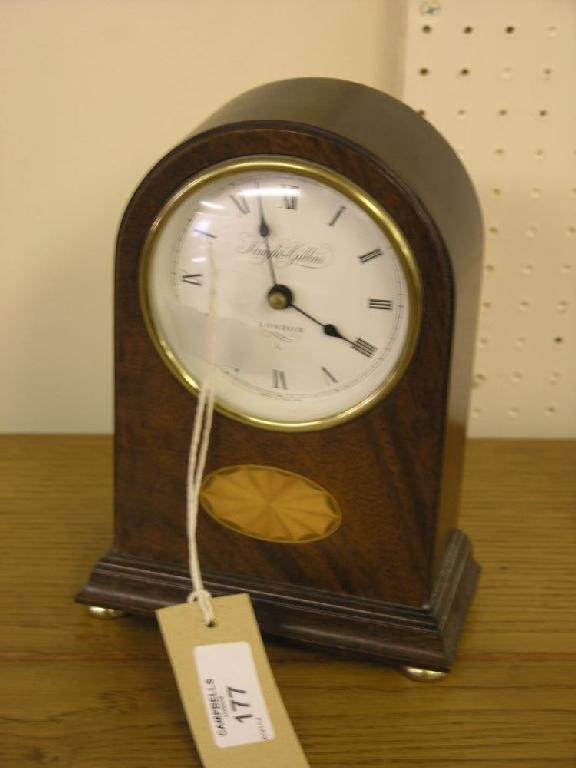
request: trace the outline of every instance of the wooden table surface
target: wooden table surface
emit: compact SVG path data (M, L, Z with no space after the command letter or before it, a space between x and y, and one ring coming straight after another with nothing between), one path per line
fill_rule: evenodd
M576 442L470 441L460 527L470 534L484 572L453 672L440 684L413 683L390 669L372 663L345 661L321 653L275 643L267 643L276 678L312 768L347 766L385 767L566 768L576 766L576 510ZM2 548L1 704L0 767L39 766L85 768L179 768L199 766L155 621L131 618L108 621L93 620L72 597L111 540L111 438L96 436L0 436Z

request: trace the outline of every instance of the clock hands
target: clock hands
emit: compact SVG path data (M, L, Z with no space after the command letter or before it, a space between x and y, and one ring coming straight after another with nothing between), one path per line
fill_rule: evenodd
M294 296L292 290L287 286L280 284L275 284L268 293L268 302L271 307L278 310L293 309L307 318L316 324L322 327L324 334L330 337L341 339L352 345L354 344L342 334L335 325L330 323L326 324L314 317L294 303Z
M262 197L258 194L257 199L260 217L259 234L263 239L266 252L266 260L269 266L271 278L274 285L277 283L272 255L269 242L270 229L266 220L265 221L262 199Z
M334 324L324 324L319 320L303 310L295 304L291 304L291 307L304 316L323 328L324 334L333 338L338 338L343 340L352 345L352 342L344 336L342 334Z
M326 324L314 317L294 303L294 295L292 290L287 286L277 282L274 266L272 253L269 242L271 231L269 226L265 218L262 200L262 196L257 196L260 220L259 227L259 233L264 242L266 253L266 260L268 263L273 286L269 291L267 296L269 305L275 310L293 309L313 322L321 327L325 335L334 338L341 339L352 346L356 344L343 335L336 326L330 323Z

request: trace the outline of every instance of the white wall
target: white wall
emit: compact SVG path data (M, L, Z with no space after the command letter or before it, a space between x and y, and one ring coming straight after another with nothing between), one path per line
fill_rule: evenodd
M408 0L403 99L426 116L455 147L472 176L480 196L486 227L485 271L481 305L470 428L474 436L535 437L576 437L576 98L576 2L570 0L445 0L440 3Z
M125 202L146 170L217 107L244 90L270 80L296 76L331 76L354 80L393 92L398 92L402 6L393 0L213 0L2 0L0 7L0 168L0 225L2 277L0 281L2 383L0 393L0 432L109 432L112 428L112 276L114 236Z

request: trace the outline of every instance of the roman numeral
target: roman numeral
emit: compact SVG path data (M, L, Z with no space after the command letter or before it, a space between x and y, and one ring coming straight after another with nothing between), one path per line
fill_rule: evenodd
M382 255L383 251L379 248L377 248L362 255L358 257L361 263L365 263L370 261Z
M298 205L298 197L295 195L287 195L283 197L283 204L285 209L292 210L296 210ZM293 187L287 187L287 189L298 190L298 187L291 186Z
M328 226L334 226L338 220L345 210L346 206L341 206L336 213L330 222L329 222Z
M281 389L286 390L287 388L285 373L284 371L273 369L272 373L273 383L273 387L277 389Z
M216 239L216 235L198 228L194 228L194 232L201 235L215 239Z
M372 357L376 351L377 348L361 338L357 338L353 343L352 341L352 347L357 351L367 357Z
M248 201L245 197L239 198L233 195L230 195L230 199L231 199L238 209L240 213L244 215L250 212Z
M389 310L393 310L393 301L386 299L369 299L368 304L369 308Z
M332 383L338 383L338 381L334 375L326 368L322 366L321 369L324 374L328 380Z
M182 281L187 284L201 286L202 284L202 276L201 272L196 274L182 274Z

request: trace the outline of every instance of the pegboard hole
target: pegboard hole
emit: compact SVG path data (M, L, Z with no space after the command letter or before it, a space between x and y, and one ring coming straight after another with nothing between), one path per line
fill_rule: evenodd
M574 389L572 364L576 302L570 291L576 272L576 179L572 165L576 158L576 142L570 131L571 106L562 87L571 76L568 71L574 50L570 43L571 29L559 9L542 2L537 15L524 16L502 6L493 14L494 4L457 15L445 2L438 16L423 16L418 12L424 0L419 0L408 17L409 31L406 96L416 107L419 101L430 103L426 95L430 86L442 88L429 115L445 133L452 146L461 146L485 207L484 235L487 242L481 320L476 339L479 367L473 382L478 387L487 375L487 382L474 392L483 420L474 422L474 434L535 434L553 436L562 423L562 435L575 424L564 424L572 412L564 403ZM547 380L553 367L563 375L558 386ZM544 417L547 406L556 406L559 414L552 419ZM515 422L507 417L507 410L514 407L521 411ZM418 67L430 68L426 82L418 74ZM481 49L490 48L489 64Z
M556 407L552 406L548 406L546 409L546 413L549 415L554 415L558 412L557 411Z
M519 413L519 409L516 407L510 407L507 412L509 417L514 419L518 417Z
M428 76L430 72L429 68L425 67L421 67L418 71L419 75L422 76Z
M553 371L549 374L548 379L549 383L554 385L558 384L561 378L561 373L557 371Z
M425 34L429 34L431 31L432 33L432 27L429 25L423 25L421 29L421 31Z
M476 407L472 409L471 414L474 419L477 419L481 417L483 413L482 409L478 407Z

